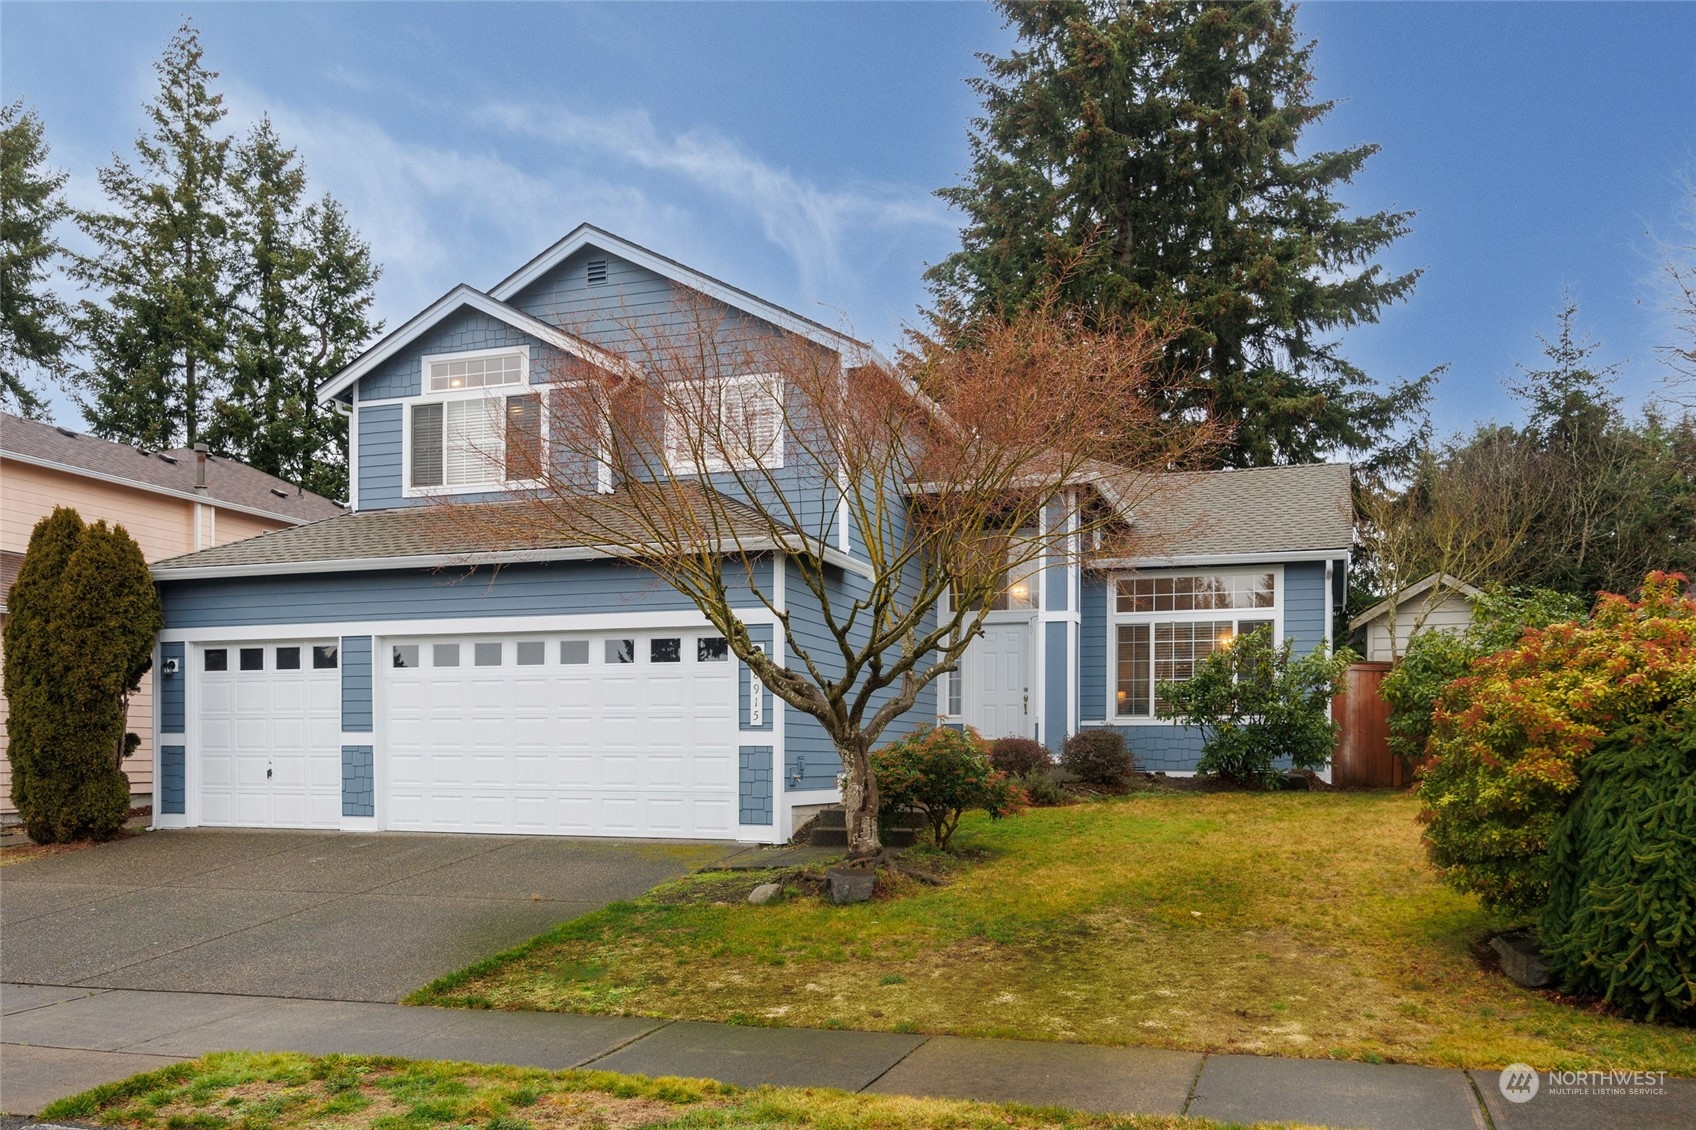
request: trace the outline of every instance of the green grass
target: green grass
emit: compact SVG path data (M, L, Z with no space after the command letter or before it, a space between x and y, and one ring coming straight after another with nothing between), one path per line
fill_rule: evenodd
M906 886L894 897L842 908L805 895L758 908L744 904L745 891L765 877L707 872L608 907L425 987L412 1003L623 1014L776 1025L938 1033L1492 1068L1521 1060L1551 1070L1626 1065L1696 1076L1696 1030L1634 1023L1587 1004L1520 988L1476 962L1470 949L1504 925L1435 881L1419 842L1415 800L1395 793L1156 793L1026 813L1011 820L967 819L955 842L983 861L959 868L950 886Z
M543 1070L372 1057L312 1057L289 1054L218 1053L106 1085L54 1103L41 1113L42 1119L87 1120L137 1130L440 1130L451 1126L482 1130L606 1130L625 1127L686 1129L816 1127L820 1130L1223 1130L1212 1120L1156 1116L1093 1116L1061 1109L853 1094L825 1089L763 1088L748 1090L705 1081L669 1078L651 1079L600 1072Z

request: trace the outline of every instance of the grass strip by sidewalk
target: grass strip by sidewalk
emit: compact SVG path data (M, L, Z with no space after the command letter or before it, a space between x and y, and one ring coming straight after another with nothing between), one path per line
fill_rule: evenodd
M1393 793L1208 793L1164 791L1028 812L1006 821L969 816L955 839L967 855L945 887L911 886L893 898L839 908L805 890L766 907L745 903L761 873L704 872L605 908L432 983L408 1003L649 1016L758 1025L874 1030L1497 1069L1515 1061L1565 1071L1627 1064L1696 1077L1696 1029L1632 1022L1590 1002L1520 988L1490 966L1485 938L1508 925L1439 883L1420 846L1416 799Z
M1214 1120L1156 1116L1097 1116L1051 1108L868 1095L813 1088L738 1088L706 1081L669 1078L652 1079L602 1072L545 1070L389 1058L221 1052L112 1083L54 1103L41 1113L42 1120L82 1120L135 1130L411 1130L587 1130L788 1127L828 1130L1221 1130Z

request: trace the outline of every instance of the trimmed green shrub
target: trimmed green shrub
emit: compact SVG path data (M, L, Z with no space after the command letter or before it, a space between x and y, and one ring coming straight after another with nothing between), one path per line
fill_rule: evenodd
M1511 591L1491 584L1473 602L1473 620L1464 632L1427 631L1414 636L1398 664L1384 677L1380 692L1393 709L1389 721L1389 747L1411 769L1424 761L1438 697L1450 682L1465 675L1476 660L1513 646L1526 629L1582 620L1588 610L1580 597L1544 589Z
M1119 730L1106 728L1095 728L1080 731L1067 738L1062 747L1060 765L1079 781L1089 784L1118 785L1136 768L1134 758Z
M1019 774L1010 774L1011 781L1024 792L1031 805L1037 807L1052 807L1065 803L1067 796L1065 789L1046 768Z
M150 666L153 643L162 621L157 595L140 550L123 528L84 524L74 509L59 507L36 525L10 597L4 636L4 687L9 704L8 751L12 769L12 797L30 837L40 844L112 836L129 814L129 784L120 766L140 741L126 729L128 701Z
M1200 727L1204 739L1198 771L1242 785L1265 788L1276 775L1274 763L1286 758L1293 768L1317 770L1329 762L1335 747L1337 728L1330 715L1330 699L1342 691L1347 667L1359 657L1346 648L1328 654L1319 649L1295 658L1291 639L1273 647L1270 628L1261 628L1208 655L1185 682L1160 684L1161 714Z
M996 769L1013 776L1052 772L1053 762L1048 750L1040 743L1032 739L1016 737L1005 737L992 742L989 748L989 760Z
M1683 577L1657 573L1647 578L1636 601L1605 593L1586 623L1560 623L1526 631L1512 647L1474 662L1468 674L1447 684L1438 699L1418 787L1428 855L1454 890L1476 893L1488 908L1526 916L1535 915L1549 898L1551 839L1574 801L1586 758L1613 734L1696 697L1696 600L1682 595Z
M1568 992L1601 997L1639 1019L1696 1020L1696 704L1688 700L1614 731L1582 764L1580 793L1554 833L1549 852L1549 896L1539 922L1544 957Z
M880 812L911 810L921 812L931 827L935 845L946 850L964 812L980 808L995 818L1015 814L1027 803L1024 794L1007 776L990 765L985 744L975 730L936 726L921 729L869 755L879 794Z

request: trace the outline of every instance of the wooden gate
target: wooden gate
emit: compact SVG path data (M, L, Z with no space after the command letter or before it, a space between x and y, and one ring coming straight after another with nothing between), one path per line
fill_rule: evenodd
M1339 727L1338 740L1332 766L1332 784L1347 787L1400 788L1408 784L1408 773L1400 758L1391 753L1388 744L1388 723L1390 707L1380 694L1380 685L1391 664L1382 662L1360 662L1348 667L1345 692L1333 699L1332 714Z

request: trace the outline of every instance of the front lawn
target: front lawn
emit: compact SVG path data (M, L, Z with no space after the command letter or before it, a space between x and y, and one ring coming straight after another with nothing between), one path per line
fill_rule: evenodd
M85 1120L136 1130L436 1130L445 1126L481 1130L605 1130L624 1128L708 1130L723 1127L814 1127L833 1130L1225 1130L1213 1120L1157 1116L1093 1116L1055 1109L854 1094L831 1090L763 1087L749 1090L698 1080L640 1078L603 1072L541 1070L368 1057L218 1053L94 1089L49 1105L42 1119Z
M761 1024L924 1032L1494 1068L1521 1060L1547 1070L1619 1066L1696 1076L1696 1030L1639 1024L1515 985L1481 966L1470 950L1502 924L1439 884L1423 859L1411 796L1379 793L1207 793L1162 791L963 824L955 843L983 861L960 867L951 885L906 889L899 898L839 908L808 896L758 908L742 898L762 876L707 872L604 909L419 991L413 1003L628 1014Z

